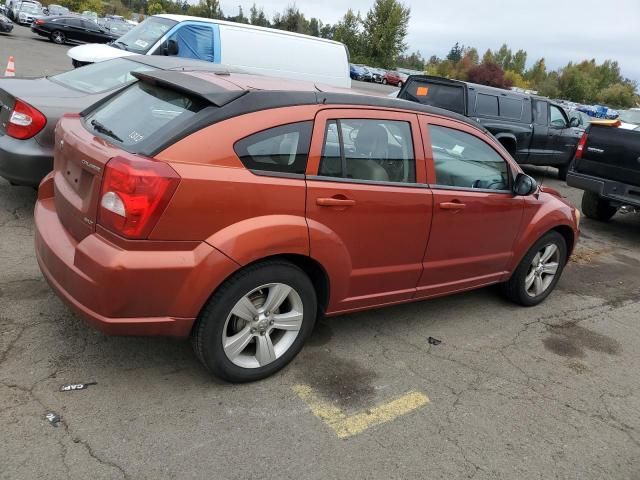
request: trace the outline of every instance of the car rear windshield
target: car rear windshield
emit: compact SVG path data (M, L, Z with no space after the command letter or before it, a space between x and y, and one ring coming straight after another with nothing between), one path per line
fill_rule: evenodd
M157 41L177 23L176 21L160 17L150 17L145 20L118 39L114 44L115 47L124 49L128 51L140 54L146 54Z
M112 90L136 79L130 73L156 70L156 68L123 58L118 58L85 66L81 68L74 69L67 72L49 77L51 81L76 90L91 94L103 93Z
M92 111L86 116L85 123L86 128L109 141L132 153L139 153L143 151L152 150L158 139L163 139L183 127L188 120L208 105L206 102L182 92L144 83L140 82L132 85Z
M413 80L407 85L405 93L409 97L408 99L418 102L422 104L445 109L451 111L465 115L464 88L462 85L453 85Z

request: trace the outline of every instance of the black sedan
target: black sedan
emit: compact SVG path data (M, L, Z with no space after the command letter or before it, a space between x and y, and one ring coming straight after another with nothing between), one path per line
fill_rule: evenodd
M11 20L1 13L0 14L0 32L7 33L11 32L13 28L13 24Z
M31 30L41 36L49 38L53 42L59 44L70 42L105 43L109 43L119 37L108 30L99 26L95 22L76 16L56 16L54 17L48 17L36 20L31 26Z

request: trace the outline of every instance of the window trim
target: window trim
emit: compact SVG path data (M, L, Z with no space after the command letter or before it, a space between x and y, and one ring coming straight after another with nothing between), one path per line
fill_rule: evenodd
M324 132L322 140L322 145L316 175L306 175L307 179L326 181L334 181L340 183L350 183L374 185L385 186L407 186L411 188L426 186L428 187L428 183L418 183L418 159L416 154L415 139L411 121L407 119L380 118L366 117L342 116L339 118L327 118L324 122ZM405 182L383 181L369 180L349 178L343 176L339 177L327 176L320 174L328 133L328 125L335 121L338 131L339 145L341 161L341 176L346 172L346 156L344 150L344 144L341 124L341 120L360 120L373 121L400 122L408 124L411 138L410 144L412 152L415 182Z

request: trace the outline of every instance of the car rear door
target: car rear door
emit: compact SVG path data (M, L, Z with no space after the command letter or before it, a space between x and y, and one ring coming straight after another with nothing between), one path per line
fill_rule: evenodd
M532 101L533 123L533 134L530 142L527 162L536 165L544 165L553 155L550 145L549 130L548 121L549 123L549 116L548 103L543 100L535 99Z
M339 278L333 278L329 311L336 312L408 300L414 296L417 282L422 272L422 262L430 228L432 211L432 194L425 182L424 153L416 114L366 109L322 110L316 118L307 172L307 219L310 229L310 254L345 275Z
M423 263L424 269L418 285L417 297L430 297L473 288L503 280L508 275L507 264L511 257L515 238L519 229L523 214L524 200L512 193L513 172L505 154L495 149L482 132L470 126L442 118L425 117L420 120L425 146L428 179L433 193L434 210L429 241Z

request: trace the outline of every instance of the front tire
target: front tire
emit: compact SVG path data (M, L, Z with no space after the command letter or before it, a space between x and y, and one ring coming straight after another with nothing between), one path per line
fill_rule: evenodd
M317 304L316 292L309 278L300 268L286 261L272 260L250 266L238 272L223 284L208 301L198 319L192 334L192 342L196 355L208 370L219 378L232 382L248 382L266 378L284 367L295 357L312 331L316 320Z
M388 82L386 78L383 78L382 83L383 85L387 85Z
M403 85L403 82L401 81L399 81L397 85L399 89L400 88L401 89Z
M604 222L609 221L614 216L617 211L617 208L610 205L609 202L600 197L598 194L590 191L584 191L582 199L581 208L584 214L589 218Z
M526 306L540 305L554 289L561 275L567 260L567 245L563 235L552 230L539 239L530 249L521 261L509 280L502 285L505 296L513 302Z
M62 31L56 30L50 34L50 40L54 43L61 45L63 45L66 41L66 37L65 35Z

